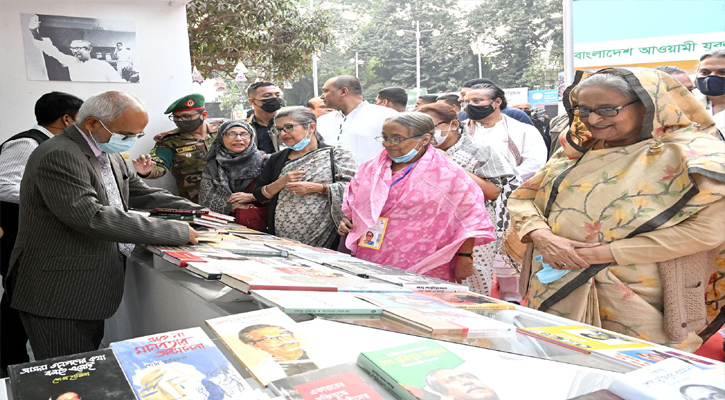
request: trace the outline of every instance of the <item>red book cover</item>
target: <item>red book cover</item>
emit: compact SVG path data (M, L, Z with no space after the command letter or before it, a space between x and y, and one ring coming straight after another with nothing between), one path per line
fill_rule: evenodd
M206 260L189 252L181 251L164 251L162 257L162 258L167 261L180 267L186 267L188 262L206 262Z
M305 400L319 400L321 396L326 395L336 399L341 399L345 400L354 399L379 400L385 400L378 393L353 372L344 373L301 384L294 386L294 388Z

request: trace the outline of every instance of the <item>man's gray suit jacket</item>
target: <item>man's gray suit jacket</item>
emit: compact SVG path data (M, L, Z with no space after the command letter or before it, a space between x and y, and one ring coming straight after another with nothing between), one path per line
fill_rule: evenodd
M8 286L11 297L11 307L40 316L69 319L98 320L109 318L117 309L122 298L124 283L125 259L118 250L117 242L142 244L181 245L188 242L189 232L187 223L142 217L111 206L107 197L99 162L78 128L73 124L63 132L41 144L30 156L21 182L20 197L19 228L16 244L11 256ZM161 189L148 187L126 163L120 154L109 154L111 164L125 208L149 209L157 207L198 209L202 207Z

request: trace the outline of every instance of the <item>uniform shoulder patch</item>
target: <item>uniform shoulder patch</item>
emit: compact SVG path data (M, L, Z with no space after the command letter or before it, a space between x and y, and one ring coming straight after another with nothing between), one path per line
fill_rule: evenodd
M158 134L154 137L154 141L159 142L163 142L163 141L172 137L180 135L179 134L178 129L175 129L170 131L164 132Z

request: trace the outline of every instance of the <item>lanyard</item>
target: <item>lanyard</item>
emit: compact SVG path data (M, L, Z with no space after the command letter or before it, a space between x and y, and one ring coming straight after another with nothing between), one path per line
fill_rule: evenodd
M410 172L412 168L417 162L416 160L416 163L411 164L406 170L403 176L397 179L391 184L389 188L392 188L393 186L394 185L406 177Z

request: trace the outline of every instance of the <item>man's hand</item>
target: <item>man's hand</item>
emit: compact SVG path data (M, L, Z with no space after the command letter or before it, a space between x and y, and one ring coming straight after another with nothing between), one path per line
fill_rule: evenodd
M475 271L474 265L472 257L468 257L456 256L454 268L454 275L456 283L461 284L463 280L473 275Z
M156 162L152 161L149 154L145 154L139 156L136 160L132 160L133 165L139 175L148 176L153 170L156 165Z
M345 235L349 233L353 228L353 224L352 223L347 217L343 217L341 221L338 229L338 233L341 235Z
M189 238L188 242L191 244L195 245L199 243L198 239L199 235L199 233L190 226L189 227Z

